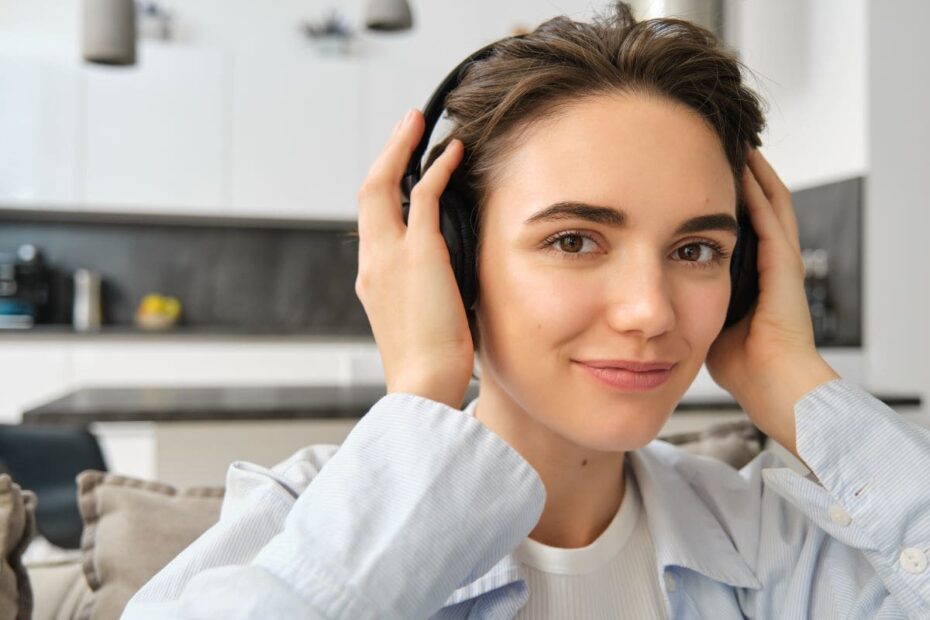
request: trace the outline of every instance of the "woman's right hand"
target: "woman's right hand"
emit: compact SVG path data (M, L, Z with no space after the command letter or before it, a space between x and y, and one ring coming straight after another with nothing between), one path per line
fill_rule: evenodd
M358 194L359 216L359 263L355 289L368 317L384 366L388 393L397 392L413 393L460 409L472 374L474 351L464 307L450 263L449 253L439 228L439 198L463 155L463 144L457 140L451 141L441 156L435 160L412 191L407 225L403 223L401 181L408 162L424 131L425 121L421 111L411 110L397 126L370 170Z

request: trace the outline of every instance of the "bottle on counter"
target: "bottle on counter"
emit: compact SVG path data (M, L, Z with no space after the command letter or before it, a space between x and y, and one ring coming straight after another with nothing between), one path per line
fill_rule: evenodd
M73 327L77 331L94 331L99 330L102 324L101 291L101 278L98 273L85 269L77 269L74 273L74 298L72 318Z

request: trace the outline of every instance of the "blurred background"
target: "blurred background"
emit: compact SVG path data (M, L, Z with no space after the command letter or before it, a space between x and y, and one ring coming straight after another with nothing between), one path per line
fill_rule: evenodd
M559 14L586 19L608 3L588 0L467 1L161 0L0 0L0 423L87 428L99 439L110 470L180 484L221 484L226 464L237 457L269 465L309 442L340 441L384 389L379 356L354 289L357 247L346 234L355 228L357 188L395 123L409 107L421 107L441 78L473 49ZM753 71L750 82L770 104L763 150L794 195L807 267L807 290L820 348L840 374L861 384L906 415L930 426L923 399L929 387L930 263L923 238L930 232L927 183L930 94L930 46L921 30L930 20L930 5L916 0L726 0L718 2L633 2L639 17L675 14L713 27ZM743 414L703 371L665 430L692 430Z

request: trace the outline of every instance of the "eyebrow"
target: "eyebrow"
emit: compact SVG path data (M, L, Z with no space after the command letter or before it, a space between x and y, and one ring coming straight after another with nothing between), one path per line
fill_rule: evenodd
M536 213L525 221L526 225L547 221L551 221L567 219L579 219L614 227L622 227L626 225L628 217L624 211L613 208L572 201L565 201L556 203ZM682 222L673 234L686 234L703 231L716 230L738 233L738 222L732 215L725 213L714 213L695 217Z

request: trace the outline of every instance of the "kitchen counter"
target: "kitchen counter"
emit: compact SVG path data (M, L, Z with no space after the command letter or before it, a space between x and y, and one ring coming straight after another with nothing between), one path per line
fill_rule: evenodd
M267 386L245 387L91 387L76 390L46 404L24 411L21 423L41 425L86 425L99 422L143 422L328 419L358 419L386 393L384 385L362 385L358 386Z
M40 425L86 425L102 422L169 422L275 420L322 420L359 419L386 393L384 385L325 386L200 387L88 387L74 391L43 405L26 410L23 414L22 423ZM731 400L680 402L675 412L739 410L737 403ZM917 408L922 404L919 395L877 394L878 398L893 408ZM473 382L466 394L466 403L478 395L478 384Z

